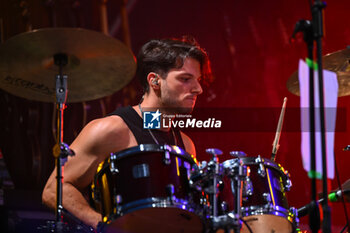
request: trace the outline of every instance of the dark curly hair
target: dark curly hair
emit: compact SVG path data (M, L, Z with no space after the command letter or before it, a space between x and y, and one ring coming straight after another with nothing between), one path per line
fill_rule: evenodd
M147 81L147 75L151 72L157 73L164 77L166 77L170 69L176 68L180 68L183 66L185 58L189 57L197 60L200 64L202 78L203 82L208 83L212 80L212 75L210 63L207 53L198 44L193 37L186 36L181 38L173 38L156 40L152 40L143 45L137 57L137 68L136 75L139 79L142 86L145 92L149 93L149 85Z

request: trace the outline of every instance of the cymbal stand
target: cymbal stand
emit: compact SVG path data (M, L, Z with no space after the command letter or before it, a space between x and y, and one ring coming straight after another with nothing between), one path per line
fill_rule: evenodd
M62 193L62 183L63 179L62 172L62 168L67 160L67 156L73 156L74 152L69 149L68 145L63 142L63 118L66 100L67 98L67 76L62 74L63 67L68 63L67 55L62 53L54 54L54 62L59 68L59 73L56 77L56 99L58 111L57 127L57 142L53 149L53 154L56 160L56 167L57 171L56 176L57 181L56 200L56 227L55 225L56 232L63 232L63 216Z

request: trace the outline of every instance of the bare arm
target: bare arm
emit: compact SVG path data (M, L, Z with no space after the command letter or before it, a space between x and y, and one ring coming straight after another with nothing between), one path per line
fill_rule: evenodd
M94 177L98 164L108 157L110 153L115 152L128 147L136 145L135 140L123 121L118 116L114 116L96 120L91 122L85 127L72 144L71 147L76 153L75 157L70 157L64 167L63 171L64 179L62 189L63 207L86 224L96 228L99 221L101 221L101 215L91 208L82 194L83 190L90 185ZM43 202L51 208L55 208L56 204L56 169L54 169L43 191L42 198Z
M186 133L181 132L182 139L185 147L184 149L190 154L194 156L195 159L196 157L196 151L195 146L193 142L190 137L185 134Z

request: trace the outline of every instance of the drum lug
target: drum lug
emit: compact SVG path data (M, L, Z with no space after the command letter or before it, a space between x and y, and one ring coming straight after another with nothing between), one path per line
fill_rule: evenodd
M284 190L285 188L286 191L290 191L291 187L292 187L292 183L290 179L288 178L286 181Z
M174 185L172 184L168 184L165 189L166 189L165 192L166 190L166 194L171 204L173 204L173 202L175 198L174 194L175 192Z
M170 153L167 149L164 154L164 158L163 161L165 165L170 165L171 164Z
M122 203L122 196L120 195L115 195L115 203L118 205Z
M293 218L292 219L293 228L296 229L299 227L299 223L298 212L296 208L295 207L291 207L289 210L289 218Z
M259 164L258 174L263 177L267 176L266 175L266 173L263 159L260 157L260 155L258 155L258 156L255 160L255 162Z
M297 216L297 212L298 213L296 208L295 207L291 207L290 206L289 211L293 216Z
M247 197L252 195L253 193L253 185L251 180L247 175L244 181L243 188L243 197Z
M270 193L263 193L263 197L265 201L266 201L268 206L270 206L272 201Z
M287 191L291 191L290 190L292 186L292 182L291 181L289 172L287 170L285 171L284 172L284 173L286 176L287 177L284 184L285 187L283 188Z
M114 195L115 211L115 212L117 216L121 216L122 215L121 206L122 200L122 196L118 194L116 195Z
M116 154L112 153L110 157L110 170L113 175L118 174L119 172L118 168L115 166L116 156L117 158Z
M222 201L220 205L221 211L223 213L228 213L229 209L228 203L226 201Z

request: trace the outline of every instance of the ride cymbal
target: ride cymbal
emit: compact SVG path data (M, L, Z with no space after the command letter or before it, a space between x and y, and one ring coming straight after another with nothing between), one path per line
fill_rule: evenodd
M350 50L348 47L347 49L328 54L323 57L323 69L335 72L337 73L338 85L339 87L338 92L338 96L345 96L350 95ZM287 88L290 92L299 96L300 95L299 88L298 71L295 71L290 77L287 82Z
M136 68L135 60L131 51L123 44L119 41L111 37L98 32L84 29L72 28L46 28L20 34L13 37L8 40L0 46L0 88L14 95L28 99L46 102L56 102L55 91L56 75L60 74L58 66L54 64L54 55L61 53L66 54L68 58L68 63L63 68L63 74L68 76L68 93L67 102L78 102L96 99L109 95L119 90L123 87L133 78Z

